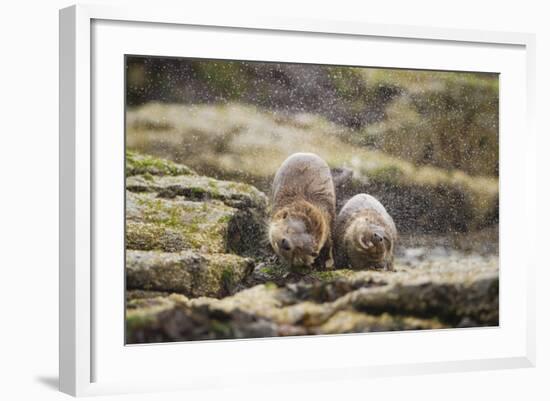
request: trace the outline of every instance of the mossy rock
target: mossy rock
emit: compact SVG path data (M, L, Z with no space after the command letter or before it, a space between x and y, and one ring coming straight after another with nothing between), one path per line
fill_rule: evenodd
M129 323L133 328L131 341L146 342L152 339L158 341L174 341L217 338L242 338L314 334L333 334L378 331L435 329L450 327L493 326L499 325L498 282L498 259L490 258L484 260L473 258L458 266L427 262L413 269L398 264L395 272L377 271L357 271L345 270L340 274L324 275L314 282L301 281L286 285L260 284L221 299L209 297L185 298L162 297L162 301L148 300L137 300L132 303ZM135 302L143 302L142 312L135 311ZM192 331L190 327L195 327L199 333Z
M150 291L176 292L191 297L207 296L212 297L222 297L232 293L253 269L253 260L230 254L202 254L191 251L186 251L175 253L169 253L154 251L142 251L128 250L126 254L126 284L128 290L136 289Z
M336 313L319 327L316 331L316 334L336 334L366 332L395 331L412 330L438 329L450 327L447 325L443 324L437 319L425 319L408 316L393 315L386 313L378 315L371 315L359 312L347 310L343 310Z
M146 177L167 175L173 176L184 175L190 175L195 174L193 170L183 165L172 162L168 160L156 158L148 155L140 154L135 152L127 151L126 154L126 176L143 175Z
M156 291L151 291L136 289L132 290L127 290L125 295L127 308L139 308L143 307L142 300L147 300L160 297L165 297L170 295L170 292Z
M206 308L196 308L189 306L189 302L186 297L176 294L167 297L153 299L141 308L132 308L126 312L126 343L130 344L163 342L170 341L223 339L238 338L272 337L279 335L280 328L272 322L237 309L228 313L210 311Z
M177 176L167 176L151 178L137 175L127 178L126 183L127 190L134 192L148 192L157 194L160 197L170 199L178 196L183 197L188 200L199 202L213 200L218 200L229 206L242 209L245 208L256 208L265 209L267 205L267 196L252 186L237 182L223 181L204 176L191 175Z
M162 250L168 252L175 252L187 249L193 249L205 252L222 253L227 251L227 235L229 223L238 211L218 201L206 202L200 202L188 201L182 198L168 199L159 198L151 193L134 193L128 191L126 201L126 245L127 249L150 250Z
M193 175L181 176L157 176L147 179L142 175L127 177L126 214L126 245L127 249L148 250L158 250L173 252L190 249L213 253L233 252L241 255L254 256L265 253L267 248L266 234L267 198L263 193L249 185L226 181L221 181L206 177Z

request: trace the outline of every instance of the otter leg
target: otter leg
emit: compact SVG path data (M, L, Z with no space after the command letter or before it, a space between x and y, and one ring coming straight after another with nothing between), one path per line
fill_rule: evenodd
M331 239L327 239L327 240L314 263L314 267L321 270L330 269L334 268L334 261L333 256L332 243Z
M329 253L327 260L325 263L326 268L330 269L334 269L335 265L334 259L333 250L332 244L330 244L328 253Z
M325 247L326 252L325 253L324 268L327 269L331 270L333 269L335 265L333 251L333 245L332 238L329 236L326 243L324 249Z

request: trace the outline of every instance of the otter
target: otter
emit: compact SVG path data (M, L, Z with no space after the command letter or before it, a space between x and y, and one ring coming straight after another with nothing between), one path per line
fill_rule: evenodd
M354 196L348 200L337 216L335 230L336 242L336 259L339 267L349 266L355 269L369 268L393 270L394 249L397 238L397 231L393 220L384 207L377 199L370 195L362 193Z
M274 178L271 197L271 215L268 232L270 244L277 255L288 262L292 266L303 266L322 269L334 266L332 251L332 232L336 212L335 201L336 203L335 191L330 170L326 162L317 155L310 153L295 153L286 159L279 168Z

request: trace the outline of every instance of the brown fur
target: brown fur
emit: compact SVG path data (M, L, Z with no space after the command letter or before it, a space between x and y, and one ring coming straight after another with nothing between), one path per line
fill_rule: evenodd
M332 239L331 232L335 218L335 199L334 186L328 165L316 155L299 153L291 156L282 164L274 178L272 196L272 210L269 233L272 246L276 253L291 264L303 264L323 268L332 266ZM292 249L286 252L278 245L283 237L291 243Z
M337 217L335 233L337 240L336 260L339 267L351 267L356 269L367 268L381 268L389 270L393 269L394 250L398 235L393 220L382 205L374 198L365 194L359 194L350 199L344 206ZM375 241L375 234L378 235L378 242Z

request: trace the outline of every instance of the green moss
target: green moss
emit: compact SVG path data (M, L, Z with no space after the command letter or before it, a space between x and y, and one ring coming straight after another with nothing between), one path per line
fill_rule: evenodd
M388 165L373 169L369 171L369 179L376 180L389 183L397 183L402 182L405 177L405 172L398 166L392 165Z
M126 320L126 326L127 330L132 331L144 327L150 326L154 323L156 319L152 316L144 314L140 314L134 313L136 314L128 314Z
M276 283L272 282L266 282L264 285L266 289L271 291L272 290L276 290L278 287Z
M218 320L213 319L210 323L211 325L211 330L218 335L223 338L226 337L231 337L232 335L232 328L230 324L222 322Z
M146 172L142 175L145 180L149 181L153 181L154 179L152 175L148 172Z
M156 175L169 175L173 176L194 174L194 171L183 165L174 163L168 160L156 158L152 156L137 153L130 151L126 151L126 176L143 175L149 178Z
M259 269L261 273L266 274L274 274L276 272L274 268L271 266L264 266Z
M150 194L131 194L131 202L135 202L138 207L131 210L130 219L127 223L127 245L132 249L142 249L146 250L159 249L167 251L177 251L182 247L196 249L207 249L213 252L222 252L226 250L226 237L229 224L235 212L233 208L227 206L220 202L193 202L181 200L176 201L159 198L155 198Z
M346 269L338 269L340 270L322 271L315 271L311 273L312 277L324 282L327 281L332 281L341 278L352 278L355 274L354 270Z
M193 187L189 188L189 190L190 193L192 198L196 198L201 199L205 196L204 195L208 193L204 188L198 187Z
M171 308L174 306L173 302L169 301L165 298L161 297L156 297L158 298L136 300L129 302L129 307L126 312L126 322L127 334L131 335L133 331L146 327L150 327L156 323L158 314Z
M222 224L226 224L230 222L232 218L232 216L228 215L224 216L223 216L218 219L218 223Z
M229 268L225 267L227 268L224 268L221 274L221 278L223 287L225 288L228 293L231 292L232 289L236 283L235 275L233 270Z

